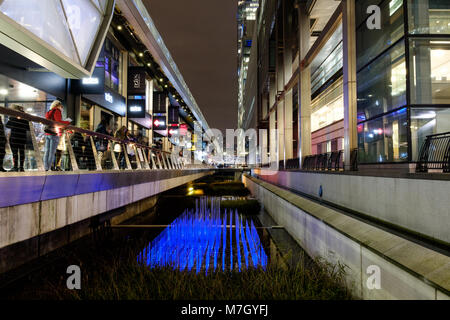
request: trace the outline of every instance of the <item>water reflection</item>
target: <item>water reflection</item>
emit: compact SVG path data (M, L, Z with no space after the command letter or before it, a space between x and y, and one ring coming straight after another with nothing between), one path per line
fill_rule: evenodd
M168 266L181 270L195 270L197 273L203 271L207 273L210 270L227 270L236 269L240 271L244 268L256 268L260 266L265 269L268 259L252 220L247 219L234 210L221 210L220 204L221 198L213 198L203 197L196 200L195 209L187 209L154 239L138 256L138 261L152 268L157 266L161 267Z

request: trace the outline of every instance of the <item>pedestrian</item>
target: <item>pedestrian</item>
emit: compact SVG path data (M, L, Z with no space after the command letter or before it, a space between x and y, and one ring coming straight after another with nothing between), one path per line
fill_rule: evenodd
M56 169L53 165L57 148L62 132L61 128L54 126L47 126L45 130L44 165L46 172L50 169L53 171L56 171ZM46 114L46 119L58 122L64 124L70 124L71 120L69 117L66 121L62 120L62 114L63 106L61 102L56 99L51 105L49 110Z
M93 139L95 140L95 145L100 157L101 157L102 153L106 151L108 145L108 141L102 138L95 137L97 138ZM101 121L94 132L99 133L105 135L110 135L110 131L107 131L110 127L107 120L103 117Z
M24 172L25 149L27 142L27 133L30 129L29 122L26 120L10 116L8 121L6 125L7 128L11 129L10 141L10 145L13 156L13 163L14 163L12 171L18 172L16 171ZM13 104L11 108L16 111L24 112L23 107Z
M122 170L125 166L125 162L124 153L128 150L122 150L122 144L125 144L128 138L128 130L126 126L123 126L116 132L115 137L121 140L121 143L115 143L114 150L119 166Z
M6 171L3 166L4 159L6 154L6 136L5 134L3 122L1 116L0 119L0 172L6 172Z

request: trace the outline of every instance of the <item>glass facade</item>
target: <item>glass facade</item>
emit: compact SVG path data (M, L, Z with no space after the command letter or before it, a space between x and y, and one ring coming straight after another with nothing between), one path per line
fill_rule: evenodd
M326 83L336 74L342 69L343 63L342 29L342 25L339 26L330 38L330 39L325 46L317 55L311 63L311 91L312 95Z
M401 5L402 0L390 1L386 0L379 4L381 12L381 29L368 29L365 21L361 21L357 29L357 68L358 70L365 66L369 62L377 57L382 52L398 41L404 34L404 22L403 9ZM361 17L366 16L365 10L369 5L374 4L372 0L371 3L365 3L365 5L359 5L360 9L364 11ZM398 2L400 2L400 6L398 6Z
M337 85L325 94L318 97L312 103L311 124L311 132L314 132L320 129L330 125L334 123L344 119L343 92L342 77L337 83Z
M386 115L358 124L358 138L359 160L362 163L393 162L402 162L408 160L407 124L407 107Z
M449 1L443 0L407 0L409 28L409 34L450 34L450 6Z
M450 36L445 36L450 34L450 2L438 0L387 0L383 1L357 0L357 69L357 109L359 162L364 163L397 162L413 162L417 161L419 151L427 135L450 132L449 118L450 98ZM379 5L381 10L381 30L369 30L366 24L366 7L373 4Z
M412 156L413 160L418 159L420 149L427 136L445 132L450 132L450 108L411 108L411 129L412 151Z
M56 49L67 57L85 67L86 65L96 37L99 31L105 13L107 1L103 0L89 1L91 0L65 0L59 1L43 0L39 1L19 0L5 0L0 2L0 12L2 13Z
M121 83L120 79L121 75L120 73L122 64L122 54L118 48L107 38L106 38L104 47L104 51L105 55L104 54L105 76L105 86L119 93L121 89Z
M411 104L450 104L450 40L444 40L428 38L425 39L422 38L418 39L410 39L409 43L410 63Z
M404 43L399 43L357 73L358 111L358 121L364 121L389 111L406 105L406 71Z

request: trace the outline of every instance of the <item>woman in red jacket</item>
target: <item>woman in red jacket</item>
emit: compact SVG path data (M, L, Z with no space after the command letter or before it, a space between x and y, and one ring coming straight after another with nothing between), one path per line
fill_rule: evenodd
M55 159L56 150L59 143L60 137L62 136L62 132L61 128L57 127L49 128L46 131L44 154L44 165L46 172L50 169L57 171L53 167L53 163ZM51 104L50 110L46 113L46 119L51 120L65 124L70 124L70 121L62 121L62 114L63 106L60 101L56 100Z

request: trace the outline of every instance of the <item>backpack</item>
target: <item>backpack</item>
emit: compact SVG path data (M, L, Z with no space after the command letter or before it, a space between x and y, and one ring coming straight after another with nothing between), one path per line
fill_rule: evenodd
M58 134L55 129L53 125L45 125L44 130L45 133L52 135L56 135ZM54 115L55 110L56 112L56 107L55 109L49 110L46 115L46 119L51 120L55 120L53 119Z

